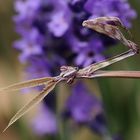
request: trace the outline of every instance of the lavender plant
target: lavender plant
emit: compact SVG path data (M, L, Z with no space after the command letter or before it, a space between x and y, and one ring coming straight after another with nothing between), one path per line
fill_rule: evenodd
M87 19L94 18L102 16L115 16L120 18L126 27L131 27L131 20L136 17L136 12L132 9L127 1L119 0L94 0L94 2L91 0L47 0L24 0L26 1L19 0L15 0L15 10L17 13L13 19L15 23L16 27L16 32L22 37L13 44L15 48L20 51L19 59L21 63L26 65L25 71L28 79L37 78L47 76L53 76L58 74L60 65L72 65L80 67L84 67L104 59L106 57L101 53L109 46L115 43L114 40L92 31L86 28L82 28L82 21ZM72 94L68 99L66 103L66 108L64 111L67 117L72 118L75 122L79 123L84 123L95 131L102 135L108 129L104 121L98 122L98 116L104 116L104 112L102 107L102 103L95 97L90 94L83 83L78 83L72 90ZM33 128L37 133L44 134L53 134L57 132L57 126L55 114L55 98L56 98L54 94L50 94L44 101L45 102L43 110L47 110L40 112L45 115L35 117L33 124ZM75 106L75 102L79 100L79 94L83 94L80 97L83 102L77 102ZM97 110L94 117L93 117L91 112L96 108ZM43 125L40 126L40 121L44 122L45 126ZM46 126L52 126L53 123L53 127L46 129ZM48 120L50 117L50 121Z

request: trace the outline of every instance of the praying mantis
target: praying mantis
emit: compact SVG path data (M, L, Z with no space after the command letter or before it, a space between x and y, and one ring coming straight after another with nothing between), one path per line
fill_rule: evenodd
M126 28L118 17L98 17L98 18L86 20L82 23L82 25L89 28L94 30L98 32L106 35L114 39L121 41L123 44L131 49L135 50L135 51L139 52L138 46L133 42L129 40L126 39L119 28L119 27L124 29L128 32L132 39L132 36L129 30Z
M31 109L37 104L41 102L55 87L55 86L61 82L65 82L69 84L73 83L75 79L87 78L108 77L113 77L118 78L116 77L125 78L140 78L140 72L138 71L105 71L101 70L101 69L127 58L133 56L139 52L138 46L133 42L129 40L126 39L120 30L119 27L121 27L127 30L127 29L122 23L120 19L116 17L97 17L99 18L91 19L85 21L84 20L82 25L85 27L90 28L100 33L102 33L114 39L116 39L123 43L123 44L129 48L129 50L125 52L108 59L102 61L97 63L95 63L81 69L77 67L67 66L61 66L60 69L60 75L53 77L45 77L31 80L20 83L14 84L5 88L1 89L0 88L0 92L5 92L19 90L24 88L28 88L43 85L45 86L43 90L29 102L25 105L12 117L7 126L4 130L3 132L8 128L16 121Z

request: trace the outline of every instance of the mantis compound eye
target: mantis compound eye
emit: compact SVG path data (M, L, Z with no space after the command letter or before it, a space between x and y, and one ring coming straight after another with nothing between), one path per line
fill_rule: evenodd
M77 72L79 69L79 67L74 67Z

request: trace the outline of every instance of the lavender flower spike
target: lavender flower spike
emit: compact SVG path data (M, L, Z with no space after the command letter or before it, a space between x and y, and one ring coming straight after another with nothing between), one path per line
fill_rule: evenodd
M37 115L33 119L31 123L31 125L33 129L33 131L37 134L41 135L48 134L56 134L58 129L57 126L57 121L54 113L52 112L51 111L49 108L43 105L41 105L39 109L39 111Z

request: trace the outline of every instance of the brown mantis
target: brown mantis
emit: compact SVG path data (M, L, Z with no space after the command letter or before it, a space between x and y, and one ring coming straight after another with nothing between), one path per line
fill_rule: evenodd
M87 27L94 30L98 32L106 35L114 39L116 39L122 42L123 44L131 49L136 50L134 51L138 52L138 48L136 44L135 43L131 41L126 39L120 30L119 27L124 29L128 32L131 37L132 37L131 33L129 31L123 24L119 18L115 17L98 17L98 18L86 20L83 22L83 26Z
M61 66L60 69L60 75L59 75L55 77L46 77L27 81L20 83L15 84L2 89L0 91L1 92L13 91L18 90L25 88L33 87L41 85L44 85L45 87L41 92L28 103L21 108L12 118L7 126L4 130L4 131L33 107L44 99L50 91L52 91L58 83L62 82L67 82L68 84L72 83L75 79L87 78L106 77L112 77L133 78L140 78L140 72L138 71L101 71L100 69L104 68L112 64L127 58L134 55L138 53L138 49L136 44L126 39L121 32L118 27L121 26L125 28L119 19L120 18L112 17L101 17L91 20L87 20L83 22L83 25L87 27L91 28L101 33L103 33L115 39L119 39L122 43L130 48L129 50L123 53L113 57L97 63L92 64L84 68L80 69L78 67L66 66Z

